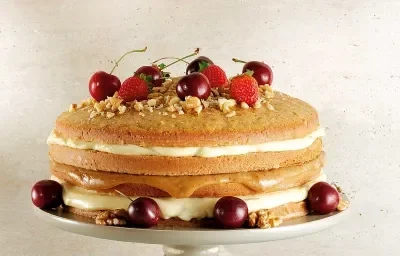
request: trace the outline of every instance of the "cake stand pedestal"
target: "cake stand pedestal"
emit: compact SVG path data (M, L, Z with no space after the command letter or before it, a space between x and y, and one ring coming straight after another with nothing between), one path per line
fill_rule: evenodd
M94 224L94 220L90 218L80 216L67 212L51 210L42 210L38 208L34 208L37 216L52 225L63 230L78 234L105 239L120 241L153 244L162 244L165 255L168 256L178 255L183 256L196 256L219 255L220 245L238 244L255 243L286 239L302 236L318 232L329 228L339 223L347 218L350 213L350 208L342 212L335 212L328 215L310 215L286 221L279 227L268 229L237 229L233 230L213 229L191 228L171 228L159 227L147 229L131 228L108 226L102 226ZM228 252L221 255L230 255Z

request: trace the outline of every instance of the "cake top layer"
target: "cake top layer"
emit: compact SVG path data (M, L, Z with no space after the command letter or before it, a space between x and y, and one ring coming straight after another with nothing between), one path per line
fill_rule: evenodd
M177 79L168 80L162 87L155 87L147 100L124 103L116 94L104 101L99 102L89 99L78 105L76 104L71 105L70 110L61 114L56 121L55 132L62 137L87 141L97 141L110 144L132 144L142 146L184 147L199 146L245 145L301 138L316 130L319 125L318 115L315 109L305 102L279 92L273 92L269 86L263 86L259 87L260 99L252 106L238 103L228 95L226 91L213 89L210 97L206 101L193 97L187 97L185 101L180 100L176 95L175 90Z

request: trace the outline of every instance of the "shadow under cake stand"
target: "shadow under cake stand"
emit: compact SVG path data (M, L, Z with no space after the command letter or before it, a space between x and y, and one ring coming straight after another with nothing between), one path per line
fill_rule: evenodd
M59 210L43 210L34 207L36 215L51 225L63 230L78 234L105 239L120 241L150 244L162 244L165 255L168 256L178 255L185 256L195 256L218 255L220 245L256 243L287 239L306 235L318 232L329 228L339 223L347 218L350 213L349 209L342 212L337 211L327 215L309 215L284 222L281 226L269 229L238 229L232 230L197 228L172 228L158 227L147 229L107 226L95 225L94 219L77 215ZM343 199L348 200L343 194Z

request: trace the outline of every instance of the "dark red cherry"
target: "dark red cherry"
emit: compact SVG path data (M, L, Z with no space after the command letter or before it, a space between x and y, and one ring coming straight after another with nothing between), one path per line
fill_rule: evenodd
M243 67L242 72L244 73L248 70L254 71L252 76L257 80L258 85L263 85L267 84L271 85L273 80L273 73L271 68L266 64L262 62L258 61L251 61L246 63Z
M143 74L147 77L151 76L151 81L148 81L148 82L157 87L162 85L163 81L163 74L161 70L156 66L142 66L142 67L135 71L134 76L136 76L140 77L141 74Z
M41 180L32 187L31 194L32 203L36 206L43 209L48 209L55 208L61 205L63 201L62 196L62 186L58 182L51 180Z
M327 214L335 211L339 202L339 194L337 190L326 182L318 182L311 187L308 193L308 202L311 209L317 213L322 214Z
M118 77L115 76L110 74L103 71L97 71L99 72L94 73L91 78L89 82L89 91L91 95L96 101L100 101L104 100L109 96L113 96L115 92L119 90L121 86L121 83Z
M211 90L210 83L206 76L200 73L196 72L195 72L181 78L178 82L176 86L176 92L179 98L183 100L188 96L193 96L197 97L201 99L206 99L209 97Z
M219 199L214 207L214 217L219 225L225 228L238 228L242 227L245 222L247 221L248 217L248 208L246 203L242 199L230 196L226 196Z
M157 225L160 217L161 213L160 209L158 205L154 200L150 198L140 197L130 203L128 210L129 217L132 224L137 227L148 228Z
M208 57L202 56L200 56L191 62L189 64L186 69L186 74L189 74L195 72L199 72L200 68L200 64L201 62L205 62L209 64L214 64Z

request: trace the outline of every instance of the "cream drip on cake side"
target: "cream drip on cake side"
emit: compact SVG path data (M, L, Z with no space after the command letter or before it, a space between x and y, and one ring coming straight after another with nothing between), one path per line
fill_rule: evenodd
M107 194L102 194L71 185L56 178L56 176L51 178L60 182L63 186L63 200L66 205L80 209L90 211L114 209L127 209L130 200L122 196ZM153 198L160 207L163 219L168 219L173 217L177 217L186 221L193 219L209 218L213 217L213 209L215 204L219 198L184 198L180 199L170 198ZM321 181L326 181L326 176L322 170L320 175L315 179L301 186L287 190L258 195L238 197L243 199L247 204L249 212L257 211L263 209L269 209L293 202L299 202L305 200L312 185ZM132 197L133 200L137 198Z
M272 141L264 143L252 145L223 146L213 147L142 147L137 145L127 144L123 145L113 144L106 144L99 142L91 142L79 140L75 140L68 138L63 138L59 136L53 131L48 138L47 143L78 149L87 150L94 150L113 154L126 155L148 155L157 156L180 157L212 157L227 156L242 155L250 153L265 152L290 151L304 149L312 145L315 141L317 139L325 135L325 130L320 127L310 134L302 138L282 141Z

